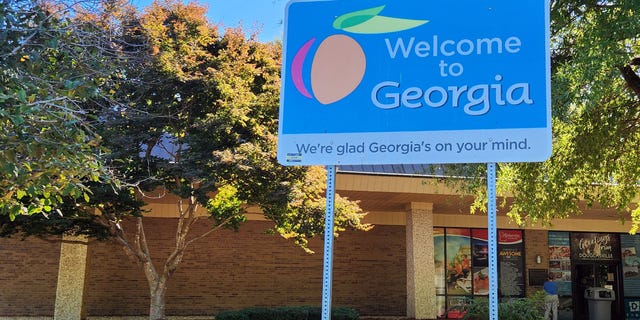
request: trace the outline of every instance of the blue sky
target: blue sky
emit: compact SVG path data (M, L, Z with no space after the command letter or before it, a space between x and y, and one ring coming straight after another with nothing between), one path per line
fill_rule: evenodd
M262 31L259 34L259 39L263 41L282 40L284 9L288 0L199 0L197 2L208 7L208 11L207 16L210 22L223 27L236 27L241 23L245 30L255 30L259 27ZM131 0L132 4L139 8L143 8L149 5L154 0ZM188 0L182 0L187 4Z

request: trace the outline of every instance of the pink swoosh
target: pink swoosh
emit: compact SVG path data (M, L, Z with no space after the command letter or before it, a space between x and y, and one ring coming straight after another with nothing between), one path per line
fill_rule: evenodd
M302 77L303 65L304 61L309 50L311 46L315 40L315 38L312 38L304 44L301 48L296 54L293 59L291 68L292 68L291 72L294 84L297 90L304 96L308 98L312 98L312 97L305 85Z

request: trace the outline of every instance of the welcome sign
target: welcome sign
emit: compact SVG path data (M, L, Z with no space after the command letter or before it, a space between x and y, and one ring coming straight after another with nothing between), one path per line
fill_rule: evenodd
M350 1L293 1L286 7L278 154L279 162L286 165L428 163L460 163L543 161L551 154L550 70L549 53L549 1L475 0L441 1L436 0Z

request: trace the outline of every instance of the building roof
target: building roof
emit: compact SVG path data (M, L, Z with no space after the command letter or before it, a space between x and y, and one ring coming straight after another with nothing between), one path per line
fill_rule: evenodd
M384 175L417 176L438 176L440 177L445 176L444 168L440 165L426 164L386 164L382 165L340 165L336 168L338 172L349 173L376 174Z

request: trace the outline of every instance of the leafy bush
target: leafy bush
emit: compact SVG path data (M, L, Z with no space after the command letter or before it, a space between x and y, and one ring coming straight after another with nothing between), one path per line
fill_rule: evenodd
M246 314L239 311L225 311L218 313L215 318L217 320L249 320L249 318Z
M273 319L282 320L298 320L302 319L306 320L309 319L316 319L312 316L316 314L319 316L321 312L320 308L301 306L293 306L291 307L281 307L272 309L272 313Z
M271 309L264 307L250 307L242 310L243 313L246 314L249 320L270 320L275 319L275 312Z
M339 307L335 308L332 308L331 317L332 320L352 320L357 319L359 318L359 314L355 309L346 307ZM319 320L322 317L318 317Z
M321 320L321 308L308 306L292 306L288 307L269 308L263 307L253 307L247 308L237 311L225 311L216 315L216 320ZM332 320L355 320L359 318L359 314L355 309L347 307L337 307L332 308L331 317Z
M518 298L503 302L498 303L498 316L500 320L539 320L543 319L544 305L544 292L539 292L528 298ZM479 299L477 300L470 300L469 303L462 307L466 313L463 319L468 320L489 320L489 303L488 299Z

